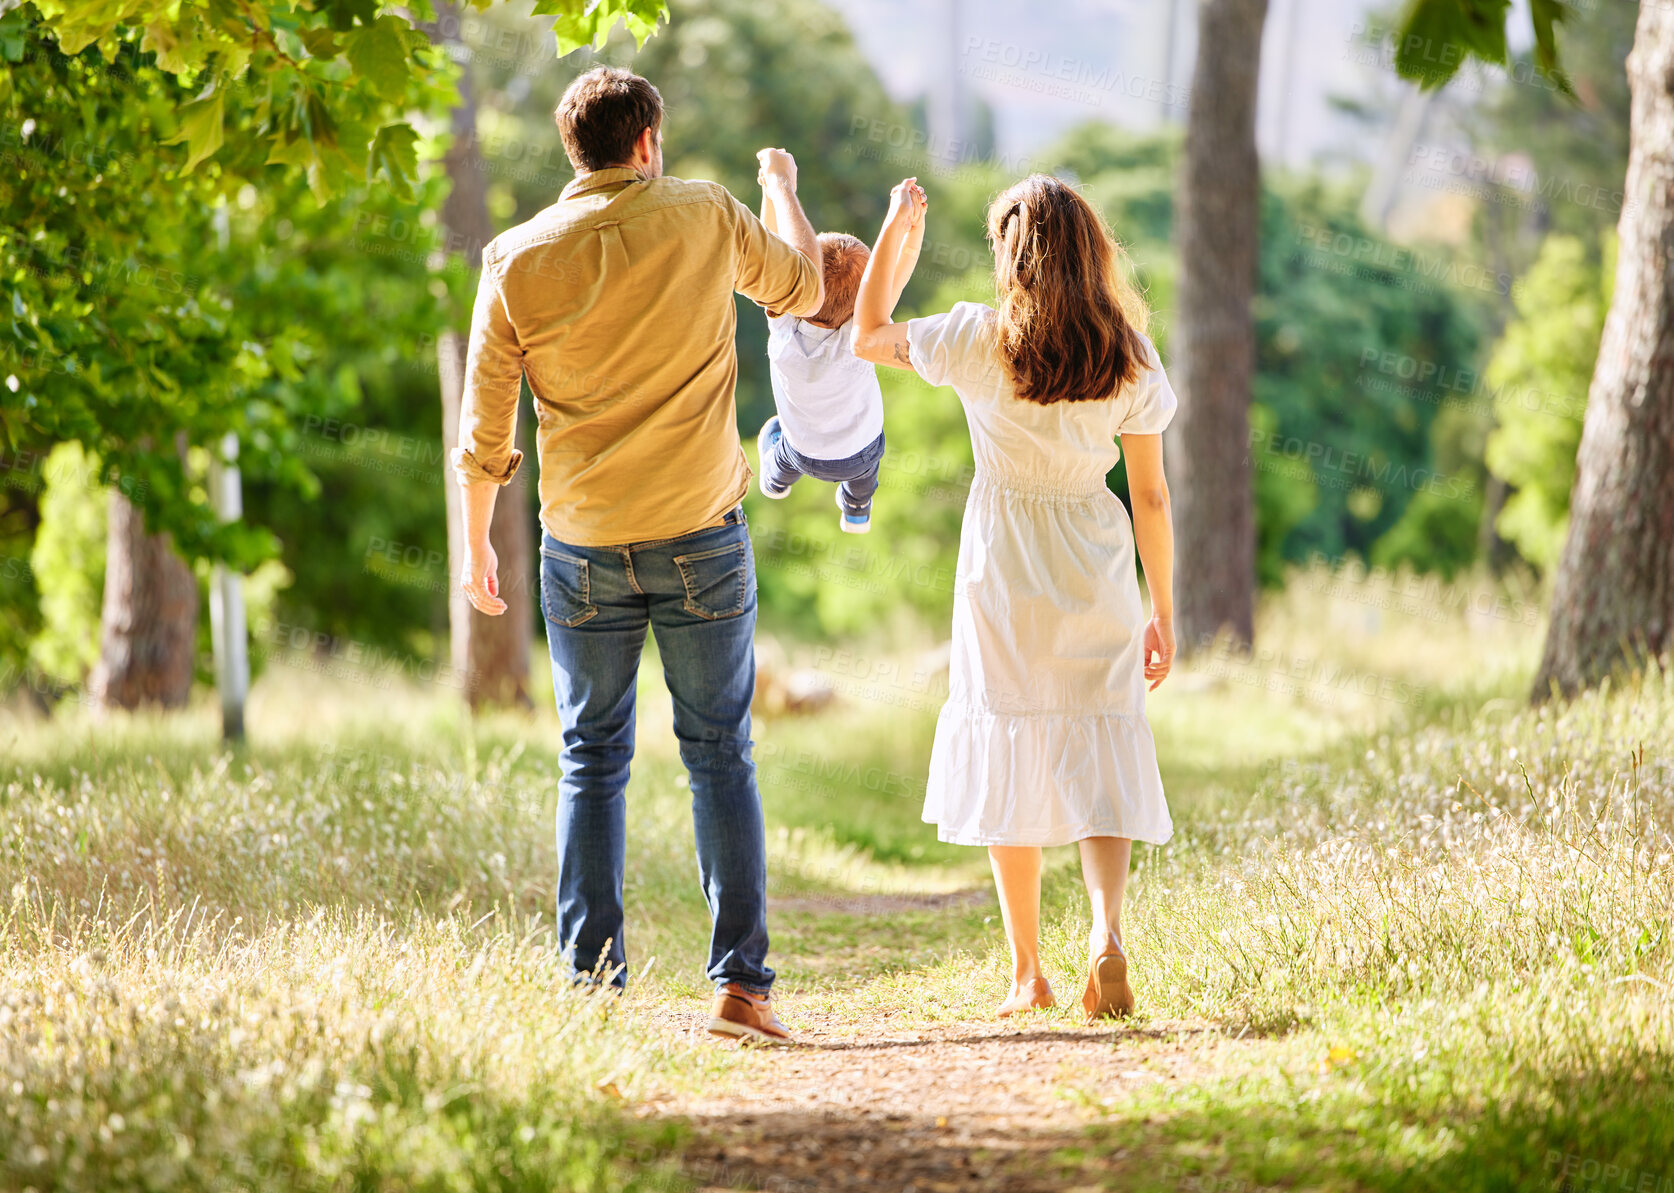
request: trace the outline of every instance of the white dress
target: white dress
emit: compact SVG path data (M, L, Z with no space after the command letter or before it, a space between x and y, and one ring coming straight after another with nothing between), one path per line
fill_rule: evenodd
M1162 843L1173 834L1150 729L1144 715L1143 620L1130 518L1104 480L1119 458L1118 434L1160 434L1178 405L1153 347L1145 341L1152 367L1112 399L1043 405L1018 398L997 353L991 307L961 302L948 313L909 321L908 334L913 365L926 382L954 387L966 409L976 468L964 515L956 575L948 699L938 718L923 815L943 841L962 844L1056 846L1099 835Z

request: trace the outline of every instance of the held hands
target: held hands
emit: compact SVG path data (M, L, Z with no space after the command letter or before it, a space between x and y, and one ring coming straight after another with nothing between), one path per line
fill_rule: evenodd
M1154 691L1169 674L1176 649L1172 618L1159 616L1151 619L1146 626L1143 635L1144 678L1151 683L1149 689Z
M508 607L498 594L497 555L486 541L478 547L467 546L464 556L461 580L461 587L476 610L486 615L500 616Z
M890 203L885 226L900 224L910 229L921 228L927 209L927 196L914 177L905 179L891 190Z
M765 188L775 179L782 181L791 192L795 193L797 181L797 167L794 157L787 151L781 148L762 148L757 154L759 166L758 183Z

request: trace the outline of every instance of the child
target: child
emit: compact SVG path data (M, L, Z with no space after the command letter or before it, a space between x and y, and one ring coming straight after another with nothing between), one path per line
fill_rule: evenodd
M1033 175L1001 194L989 209L988 234L995 253L996 305L960 302L948 313L894 323L892 310L903 281L886 268L921 213L922 197L910 180L899 185L856 302L854 347L867 360L915 371L933 385L951 385L966 408L976 467L963 521L955 584L948 700L937 721L924 812L943 841L988 847L1013 960L1012 987L998 1015L1055 1005L1040 963L1038 940L1041 848L1078 842L1093 921L1081 1007L1089 1021L1127 1014L1134 1006L1120 921L1132 840L1164 843L1172 830L1145 710L1146 683L1153 688L1168 674L1175 647L1172 623L1172 536L1160 438L1177 404L1145 327L1145 307L1122 276L1118 248L1093 207L1071 187L1051 176ZM1120 455L1126 458L1133 521L1104 480ZM1134 567L1136 542L1151 596L1150 617L1144 614Z
M842 532L867 533L884 447L882 397L874 366L852 354L852 316L856 294L871 253L863 242L845 233L822 233L818 238L822 251L825 303L812 318L799 319L767 310L770 332L768 351L776 414L763 425L757 441L761 470L759 489L768 499L783 499L801 476L838 483L836 498ZM922 223L902 242L899 276L909 278L922 242ZM773 204L764 196L761 219L770 231L778 232Z

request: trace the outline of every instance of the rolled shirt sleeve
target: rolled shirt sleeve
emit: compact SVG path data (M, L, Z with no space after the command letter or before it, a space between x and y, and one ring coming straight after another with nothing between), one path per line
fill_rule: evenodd
M486 481L504 486L514 477L523 455L514 445L518 401L523 371L523 353L506 309L495 271L485 260L473 313L459 423L459 443L451 459L460 484Z
M737 259L735 289L758 304L772 310L795 314L813 314L811 305L820 295L820 276L818 266L806 256L766 228L753 212L728 193L723 192L732 211Z

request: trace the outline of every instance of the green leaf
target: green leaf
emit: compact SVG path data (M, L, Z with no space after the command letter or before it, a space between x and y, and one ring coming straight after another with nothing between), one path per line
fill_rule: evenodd
M1467 58L1474 57L1489 63L1504 64L1507 59L1505 19L1512 0L1411 0L1399 28L1395 59L1397 73L1427 90L1440 87L1454 77Z
M551 15L557 18L553 24L558 56L562 57L578 49L601 47L616 24L621 23L641 47L668 13L667 0L537 0L531 15Z
M27 23L22 14L14 11L6 11L4 16L0 16L0 59L14 63L22 62L27 40ZM0 9L3 9L4 0L0 0Z
M351 30L357 20L362 24L368 25L374 22L376 15L376 0L326 0L322 7L333 28L342 31Z
M418 179L417 132L407 123L395 123L380 128L373 139L367 163L367 182L373 182L382 177L387 179L402 197L410 196Z
M336 34L328 27L310 26L298 29L298 35L311 56L324 59L335 58L341 51Z
M155 53L158 67L171 74L178 74L187 70L190 65L181 47L181 40L175 27L168 23L160 21L147 25L141 43L141 50Z
M407 43L404 37L406 25L395 16L385 15L369 25L356 28L344 39L347 56L356 73L365 79L381 97L395 101L404 95L409 81L411 65Z
M304 167L312 165L316 157L314 148L306 137L299 136L293 140L277 139L273 141L265 164L277 164Z
M188 157L181 173L189 173L202 161L216 152L223 144L224 128L223 93L216 89L208 95L184 106L179 111L181 128L166 144L187 143Z
M248 66L252 51L248 45L230 44L218 48L217 66L227 77L235 79L242 77Z
M337 123L325 101L318 93L311 90L306 93L302 108L303 127L309 139L317 146L334 147L337 143Z
M1535 63L1552 80L1563 94L1574 99L1575 93L1560 62L1556 41L1555 26L1566 20L1570 13L1564 0L1530 0L1530 9L1535 38Z

